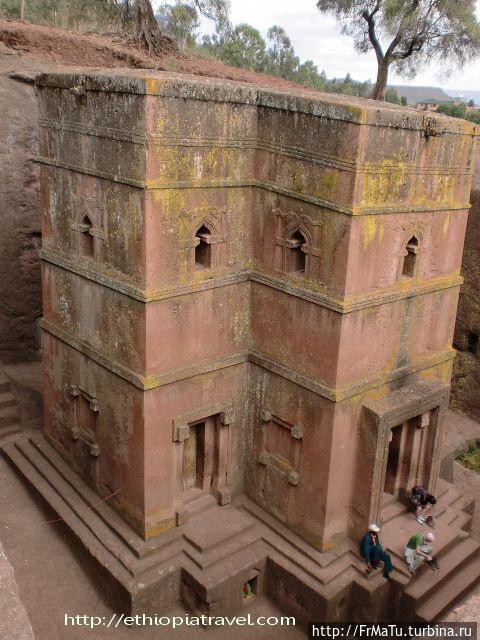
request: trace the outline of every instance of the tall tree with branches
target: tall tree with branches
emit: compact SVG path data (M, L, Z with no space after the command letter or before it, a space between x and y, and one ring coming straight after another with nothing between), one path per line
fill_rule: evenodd
M445 71L450 64L450 69L461 67L480 54L480 25L475 14L475 0L318 0L316 6L320 11L333 14L341 24L343 32L353 37L356 50L363 53L373 48L377 59L377 78L370 98L381 100L385 98L389 70L393 66L399 74L413 78L423 65L433 61L440 61Z

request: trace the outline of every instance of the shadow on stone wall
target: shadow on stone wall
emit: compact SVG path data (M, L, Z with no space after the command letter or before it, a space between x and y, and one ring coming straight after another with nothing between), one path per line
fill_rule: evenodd
M465 412L474 418L480 421L480 346L479 342L480 328L480 184L472 192L471 201L472 207L470 211L466 235L462 265L462 274L465 279L460 294L454 340L454 345L458 352L454 365L452 384L451 407Z
M9 77L12 67L20 71L23 65L20 59L8 61L10 66L0 61L0 113L9 115L0 121L0 220L2 235L0 246L0 359L7 363L36 359L38 355L39 328L38 320L42 312L39 251L41 244L41 225L38 168L34 160L38 153L37 107L33 84L26 82L27 75L20 80Z

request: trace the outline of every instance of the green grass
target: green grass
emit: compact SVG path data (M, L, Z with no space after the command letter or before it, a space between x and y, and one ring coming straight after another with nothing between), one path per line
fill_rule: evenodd
M480 448L479 443L473 442L469 444L469 448L467 452L460 455L456 458L462 465L469 469L474 471L480 475Z

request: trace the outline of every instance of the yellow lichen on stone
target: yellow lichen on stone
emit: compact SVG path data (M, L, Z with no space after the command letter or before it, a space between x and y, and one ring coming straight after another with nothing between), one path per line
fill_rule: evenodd
M331 200L333 199L338 187L340 176L339 172L335 170L323 170L319 172L318 179L316 180L314 196L326 200Z
M375 239L379 243L383 240L383 226L381 221L377 220L376 216L372 215L364 218L362 222L362 242L364 250L367 250L372 244Z
M162 93L162 89L165 84L159 77L147 76L143 78L145 85L145 90L147 95L159 95Z
M397 201L400 195L401 190L405 183L408 165L405 161L386 158L379 164L365 163L363 187L363 192L362 205L368 207Z

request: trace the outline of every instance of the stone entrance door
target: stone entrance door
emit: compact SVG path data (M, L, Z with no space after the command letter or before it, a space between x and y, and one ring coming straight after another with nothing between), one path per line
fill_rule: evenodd
M364 527L365 523L381 521L383 506L395 500L406 498L412 486L421 483L434 492L439 470L441 447L445 412L448 404L449 388L448 384L437 380L424 380L393 391L383 397L364 404L365 420L360 445L364 454L362 458L362 481L358 483L356 506L356 521L359 527Z
M183 460L183 487L184 491L190 492L195 489L208 493L213 492L218 483L218 440L214 417L213 416L204 420L193 423L189 425L190 432L188 438L184 441Z
M429 430L425 428L430 424L432 411L427 413L411 418L398 425L393 426L390 430L384 486L384 492L387 496L406 497L409 493L412 486L427 483L430 467L428 459L429 447Z

